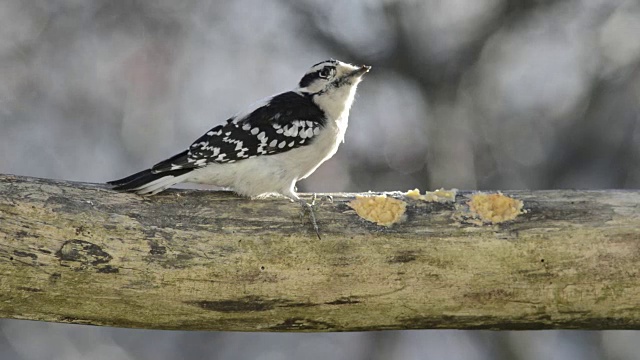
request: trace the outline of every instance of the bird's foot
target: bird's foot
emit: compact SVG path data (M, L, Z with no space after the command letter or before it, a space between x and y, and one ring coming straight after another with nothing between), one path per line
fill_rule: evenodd
M321 237L319 233L319 229L317 223L315 213L313 208L315 205L316 198L317 198L315 193L314 192L312 199L311 204L307 203L304 199L299 199L299 203L301 204L302 208L302 215L303 215L308 212L309 213L309 217L315 232L319 240L320 239L321 241Z

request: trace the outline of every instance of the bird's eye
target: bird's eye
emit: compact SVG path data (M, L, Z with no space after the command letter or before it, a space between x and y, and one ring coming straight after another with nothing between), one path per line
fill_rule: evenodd
M324 67L319 73L319 76L322 78L327 78L331 76L332 72L332 68L328 67Z

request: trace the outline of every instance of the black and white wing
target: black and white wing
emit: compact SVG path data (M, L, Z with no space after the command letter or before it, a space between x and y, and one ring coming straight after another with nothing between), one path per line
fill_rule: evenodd
M311 144L319 134L326 122L325 114L308 96L295 92L287 92L272 97L261 106L244 115L240 115L227 120L226 124L215 127L198 139L185 151L157 164L152 168L122 179L111 182L119 190L134 190L165 176L180 176L198 168L213 164L232 163L259 156L267 156L280 153Z
M206 166L211 163L231 163L258 156L277 154L310 144L319 133L326 120L323 112L306 96L293 92L288 92L276 96L270 99L262 106L243 116L239 116L229 119L226 124L217 126L212 129L193 143L185 155L168 163L164 162L154 166L153 170L164 170Z

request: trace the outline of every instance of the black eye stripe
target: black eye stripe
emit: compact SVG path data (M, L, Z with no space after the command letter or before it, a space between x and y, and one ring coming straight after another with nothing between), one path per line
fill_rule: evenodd
M315 71L314 73L310 73L305 75L300 81L299 86L303 88L309 86L312 82L318 78L318 75Z
M311 73L306 74L300 81L299 86L302 87L306 87L312 83L315 80L323 78L327 78L334 70L335 72L335 66L325 66L323 68ZM321 72L326 70L327 71L328 71L327 75L323 76L321 76Z

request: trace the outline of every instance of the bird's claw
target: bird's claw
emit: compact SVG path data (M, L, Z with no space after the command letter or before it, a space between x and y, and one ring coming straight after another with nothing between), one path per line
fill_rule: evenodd
M314 192L312 199L311 204L309 204L302 199L298 199L302 207L303 215L307 212L309 213L310 220L314 229L315 232L319 240L321 240L321 237L319 233L319 229L317 223L315 213L313 209L317 197L315 193Z

